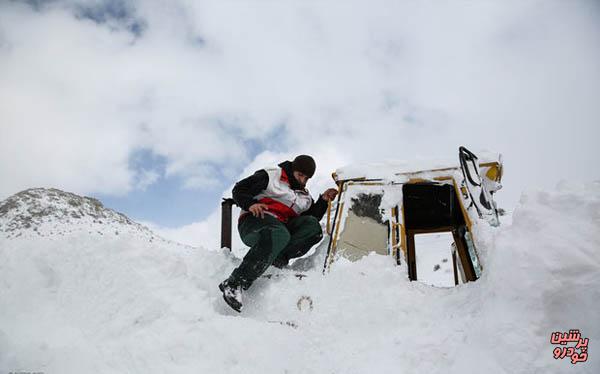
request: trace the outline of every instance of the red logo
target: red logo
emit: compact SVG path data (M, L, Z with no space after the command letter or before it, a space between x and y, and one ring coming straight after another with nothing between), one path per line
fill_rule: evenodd
M553 353L555 359L563 359L566 357L570 357L572 365L574 364L587 361L588 355L587 351L589 339L581 337L580 331L576 329L571 329L568 333L554 332L551 335L550 342L554 345L561 345L554 348ZM574 343L574 346L568 346L569 343Z

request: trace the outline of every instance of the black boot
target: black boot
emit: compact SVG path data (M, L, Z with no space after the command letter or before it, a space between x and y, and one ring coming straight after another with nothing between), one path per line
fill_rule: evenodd
M238 285L231 284L228 279L219 284L219 288L223 295L225 302L233 309L239 313L242 309L243 305L242 304L242 286Z
M289 264L289 260L286 258L282 257L278 257L272 264L272 266L282 269L286 268Z

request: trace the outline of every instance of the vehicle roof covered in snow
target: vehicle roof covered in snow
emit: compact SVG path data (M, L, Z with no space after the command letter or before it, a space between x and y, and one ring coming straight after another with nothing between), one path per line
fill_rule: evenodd
M357 179L380 179L393 180L397 179L399 175L427 172L448 169L461 168L457 161L453 160L418 159L413 161L393 160L389 160L384 162L370 163L362 163L347 165L336 170L333 175L334 179L338 181ZM501 161L501 154L490 152L478 152L479 164L494 163Z

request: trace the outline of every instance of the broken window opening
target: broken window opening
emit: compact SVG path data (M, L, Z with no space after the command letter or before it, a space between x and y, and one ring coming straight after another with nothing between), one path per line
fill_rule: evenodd
M378 192L362 192L358 194L350 199L350 205L347 211L343 230L339 238L337 245L337 254L351 261L356 261L372 252L382 255L389 255L389 249L388 239L390 234L389 229L389 220L384 218L388 213L380 208L383 193L379 187Z
M421 183L419 184L408 184L403 186L404 206L404 217L406 224L407 246L407 258L409 279L421 281L428 284L442 283L446 286L459 284L459 280L463 282L476 280L481 274L481 270L473 242L468 231L453 185L433 183ZM442 253L453 260L452 268L453 272L452 277L439 282L431 277L431 272L427 267L427 259L425 264L417 264L430 256L439 256L434 253ZM425 234L443 235L449 240L439 248L432 247L431 241L423 240Z

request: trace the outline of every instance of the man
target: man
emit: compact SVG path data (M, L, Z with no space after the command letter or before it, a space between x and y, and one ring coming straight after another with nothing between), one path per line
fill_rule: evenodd
M241 264L233 271L229 278L222 282L219 286L225 300L234 310L241 312L242 304L242 290L247 290L257 278L261 276L269 266L284 267L288 264L290 259L300 257L307 253L311 247L322 239L322 230L319 223L327 209L328 202L336 198L337 190L332 188L325 191L315 203L306 188L307 181L314 175L316 167L314 159L307 155L300 155L291 162L286 160L276 167L263 169L240 181L233 188L233 199L242 210L237 224L241 239L250 249L243 259Z

